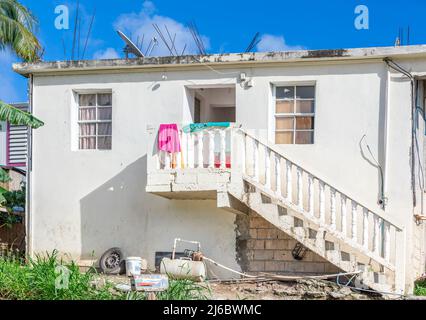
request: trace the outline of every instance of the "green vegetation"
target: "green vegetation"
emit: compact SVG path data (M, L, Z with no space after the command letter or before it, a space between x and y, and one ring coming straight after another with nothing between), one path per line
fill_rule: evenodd
M414 290L415 295L420 296L426 296L426 278L416 282L415 287L415 292Z
M14 256L0 257L0 299L19 300L144 300L148 297L143 293L133 292L125 293L115 290L113 284L108 282L101 286L95 282L98 275L95 269L91 269L87 272L81 272L78 266L73 262L66 262L58 258L57 253L53 253L45 256L38 256L27 263L21 258ZM168 291L158 294L158 299L163 300L195 300L208 299L210 295L210 291L205 285L201 285L187 280L172 280ZM58 289L57 282L63 268L58 268L58 266L65 266L69 273L68 287L64 289Z

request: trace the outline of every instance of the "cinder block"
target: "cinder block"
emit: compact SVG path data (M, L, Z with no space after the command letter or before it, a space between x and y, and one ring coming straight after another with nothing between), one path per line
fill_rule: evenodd
M265 240L265 249L272 250L281 250L286 248L286 244L287 240Z
M271 228L271 224L267 221L264 219L260 217L254 217L250 219L250 228L257 228L262 229L267 228Z
M292 251L286 250L275 250L273 259L276 261L292 261L293 259L291 252Z
M254 253L254 260L272 260L274 256L274 251L270 250L255 250Z
M247 245L248 249L253 249L260 250L265 249L265 242L264 240L250 239L249 241L248 239Z
M255 239L259 238L258 237L257 231L259 230L255 229L251 229L250 228L249 233L250 238Z
M261 272L265 271L265 262L263 261L250 261L249 264L249 271L254 272Z
M313 273L324 273L325 271L325 263L317 263L314 262L310 263L304 263L304 272Z
M178 184L197 184L197 175L194 173L180 173L176 175L175 183Z
M285 264L284 262L276 261L266 261L265 264L265 271L268 272L274 272L285 271Z

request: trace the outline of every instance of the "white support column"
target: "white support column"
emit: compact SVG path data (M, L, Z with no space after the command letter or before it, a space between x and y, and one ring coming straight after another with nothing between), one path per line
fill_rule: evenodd
M246 151L247 145L247 138L245 133L239 133L242 134L242 140L241 138L242 143L241 158L241 169L243 174L246 174L247 170L246 168L246 164L247 150ZM234 160L236 155L231 155L231 156ZM235 131L231 131L231 134L236 134Z
M187 140L188 146L188 167L191 168L195 168L195 143L194 134L190 133L189 135L188 133L188 142Z
M293 203L292 194L292 164L291 162L287 160L286 163L286 198L289 203Z
M310 216L314 216L314 180L313 176L309 174L308 177L308 212Z
M325 222L325 184L323 181L319 181L319 219L321 224L324 224Z
M279 154L275 153L275 166L276 184L276 193L278 197L282 197L282 189L281 170L281 158Z
M259 143L257 140L253 139L253 169L254 167L253 177L254 181L259 182Z
M297 167L297 205L302 211L303 209L303 172L301 168L299 167Z
M357 206L358 206L356 202L352 200L352 217L351 228L351 232L352 240L355 242L357 242Z
M369 220L368 222L369 213L368 209L364 208L363 209L363 247L366 249L368 249L369 245Z
M226 167L226 131L224 130L220 130L220 167L223 169L227 168Z
M341 195L341 231L344 237L346 238L347 234L347 201L346 197L342 194Z
M384 258L386 261L390 261L390 224L384 221L383 220L384 226Z
M335 230L336 228L336 193L335 189L331 188L330 189L330 219L331 229Z
M204 133L205 132L201 131L197 134L198 146L198 158L197 160L198 168L203 168L204 166L204 155L203 151L204 147L204 143L203 139L204 137Z
M163 151L164 156L165 170L167 170L171 169L171 154L167 152Z
M373 219L374 224L373 231L373 251L376 255L380 255L380 240L379 242L380 236L380 221L378 216L374 215Z
M264 147L265 155L265 184L266 188L270 190L271 188L271 179L270 158L271 152L269 148L265 145Z

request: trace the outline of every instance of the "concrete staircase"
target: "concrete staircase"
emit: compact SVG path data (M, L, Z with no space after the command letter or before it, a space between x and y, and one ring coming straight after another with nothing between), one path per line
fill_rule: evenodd
M218 206L240 212L241 205L254 211L275 226L295 239L306 247L346 272L360 272L356 282L358 286L373 289L381 292L398 293L402 294L405 290L405 234L403 229L394 221L379 210L373 211L288 159L282 153L277 147L243 130L234 131L233 156L233 163L238 163L238 167L233 165L230 183L220 186L218 190Z

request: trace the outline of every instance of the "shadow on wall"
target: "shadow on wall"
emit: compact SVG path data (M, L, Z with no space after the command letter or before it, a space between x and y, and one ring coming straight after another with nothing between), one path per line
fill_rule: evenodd
M147 225L147 215L143 215L144 209L153 196L145 193L146 179L147 157L144 156L127 167L117 175L105 183L89 194L80 201L81 223L82 259L89 259L93 256L98 257L104 252L112 247L119 247L123 249L123 253L127 255L126 248L140 247L140 251L145 251L146 243L144 243Z
M154 269L155 252L172 251L174 238L201 241L203 252L208 256L232 268L240 269L236 261L235 215L224 210L218 209L215 200L169 200L145 192L147 177L147 157L144 156L131 164L111 179L80 200L81 228L81 260L89 260L99 257L107 250L113 247L118 247L122 249L124 256L139 256L148 260L149 269ZM234 275L209 265L209 270L219 277L228 278Z

